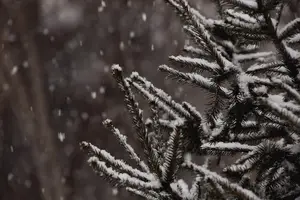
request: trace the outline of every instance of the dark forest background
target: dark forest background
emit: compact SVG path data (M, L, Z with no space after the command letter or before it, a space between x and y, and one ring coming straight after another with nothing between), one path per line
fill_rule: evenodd
M102 127L102 121L108 117L113 120L116 126L127 136L134 147L139 148L123 105L123 97L110 73L110 66L116 62L123 67L126 74L136 70L177 99L189 101L203 111L205 104L205 93L186 86L182 86L165 78L156 68L161 64L168 64L168 55L179 54L184 46L185 40L179 20L163 0L4 0L0 0L0 200L17 200L21 199L40 200L99 200L138 199L125 191L113 188L100 177L96 176L86 162L86 158L79 148L79 142L83 140L92 141L95 145L108 150L117 157L124 157L123 151L111 133ZM193 3L207 16L216 17L213 4L208 0L194 0ZM300 14L300 3L296 0L292 0L290 8L286 8L284 20L288 20Z

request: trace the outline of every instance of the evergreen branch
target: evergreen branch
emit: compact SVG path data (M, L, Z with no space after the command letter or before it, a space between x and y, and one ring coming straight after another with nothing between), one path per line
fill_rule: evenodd
M197 109L187 102L183 102L182 104L183 108L187 110L193 118L197 120L198 122L202 123L204 121L202 116L201 115L197 110Z
M176 127L177 124L179 124L177 120L169 120L159 119L159 123L162 127L166 127L172 130Z
M167 72L172 75L179 78L179 79L189 83L194 84L203 88L211 92L216 92L218 87L219 87L217 84L210 79L208 79L198 74L194 73L184 73L171 68L166 66L167 65L163 65L158 68L162 71ZM230 93L227 88L220 87L220 95L222 95L222 97L229 98L230 98Z
M234 27L234 29L241 29L241 31L249 33L260 33L262 34L266 32L262 29L266 28L261 25L263 23L254 23L248 22L244 19L240 19L236 17L227 16L224 21L226 22L224 23L230 25Z
M183 102L182 104L185 109L189 112L194 119L195 120L196 120L199 125L200 123L200 127L204 134L204 138L207 138L210 134L211 131L208 125L205 121L201 114L197 111L195 107L194 107L190 104L187 102Z
M126 190L130 192L135 194L136 195L144 198L150 200L159 200L158 194L155 195L155 196L151 194L145 192L134 188L126 187Z
M284 2L283 2L279 3L279 4L276 9L277 13L276 14L276 20L275 29L278 30L279 25L283 11L284 5L285 5Z
M151 82L147 81L147 79L143 77L139 76L137 72L135 72L131 74L131 80L141 83L144 87L144 88L152 93L167 105L174 110L182 117L185 118L190 118L190 114L178 103L171 99L173 98L170 96L162 90L155 87Z
M212 112L206 112L205 118L188 102L178 103L169 95L135 72L128 78L124 78L120 67L113 64L113 75L124 95L124 100L148 163L143 163L121 133L112 124L110 120L105 121L104 125L113 132L121 144L140 168L136 169L129 165L124 160L114 158L111 154L86 142L80 143L90 156L89 163L98 174L135 194L147 199L177 200L216 199L277 199L298 198L300 185L299 142L300 115L299 70L300 51L295 48L300 40L299 27L299 19L295 19L277 31L285 1L279 0L215 0L221 19L208 19L189 5L188 0L164 0L173 7L183 22L185 31L196 46L185 46L186 56L169 56L172 63L181 67L189 67L187 73L163 65L158 68L180 82L194 85L204 89L212 94L214 101L210 105ZM226 178L210 170L209 161L211 153L219 155L225 153L236 154L237 160L226 165L224 170ZM132 87L137 90L149 103L151 115L145 122L133 93ZM187 168L197 175L190 190L186 182L178 178L180 168ZM188 153L204 154L207 160L203 166L199 166L186 159L185 163L182 155ZM261 52L261 44L271 40L278 52ZM201 71L209 72L207 77L202 76ZM166 143L164 138L166 134L170 135ZM220 155L216 163L220 165Z
M249 154L246 161L243 161L245 162L241 164L237 164L239 161L236 162L236 164L233 164L223 169L223 172L228 173L241 173L246 174L244 173L248 172L253 169L258 162L259 162L259 157L257 156L252 155L254 154Z
M271 62L271 63L255 64L249 67L246 71L246 73L253 74L253 75L255 74L259 74L259 73L261 74L265 72L270 71L271 69L284 67L285 66L284 63L280 62Z
M149 141L148 133L147 133L145 125L143 121L142 111L138 108L138 104L135 99L130 88L129 82L125 80L122 75L122 69L117 65L113 65L112 68L113 75L117 82L119 86L119 87L123 92L125 96L124 100L128 111L129 112L137 134L138 134L138 138L144 150L145 156L149 159L148 162L149 165L152 170L159 174L159 171L155 171L158 169L158 165L155 152L153 152L150 144Z
M251 191L248 190L243 188L237 184L236 183L232 183L227 179L223 177L222 177L216 173L202 167L190 162L184 162L182 166L191 170L198 173L202 174L202 175L211 177L212 179L225 188L233 192L240 197L246 200L261 200L258 196Z
M235 58L238 62L248 62L250 61L261 60L271 57L275 55L274 52L256 52L254 53L237 54L236 53Z
M125 150L129 155L131 159L135 161L141 168L143 170L146 172L149 172L149 168L148 167L139 157L135 152L131 145L130 146L127 142L127 138L125 135L121 134L119 130L113 126L113 124L111 120L110 119L106 119L103 123L104 126L108 129L115 135L118 140L118 141Z
M296 64L297 61L291 56L283 42L279 39L278 35L275 28L270 16L270 15L267 10L264 9L263 1L261 0L257 0L258 7L259 9L262 13L265 20L266 21L270 36L275 46L278 50L282 56L285 64L290 73L290 77L292 77L296 84L300 82L297 79L298 72Z
M281 88L285 90L288 94L294 97L296 101L300 104L300 93L295 89L289 85L283 82L279 79L275 78L271 78L271 81L277 85Z
M181 56L170 56L169 59L175 63L177 63L181 64L185 66L187 65L192 67L196 69L197 70L205 70L210 72L215 73L219 70L220 70L220 67L214 62L208 62L207 60L199 58L193 58Z
M182 137L182 133L181 129L176 127L171 134L167 143L167 149L164 156L165 159L163 165L163 169L162 182L164 183L168 183L173 181L175 173L176 173L182 161L183 154Z
M203 180L203 176L202 178L201 176L197 174L195 179L190 190L190 194L192 194L194 200L195 199L200 199L201 191L201 185Z
M247 1L243 0L224 0L225 2L237 7L241 8L242 10L246 10L251 12L256 11L258 10L258 6L256 1L254 0L245 0Z
M139 83L133 82L131 80L130 84L135 88L143 95L145 99L154 104L158 107L163 110L175 119L181 119L179 115L173 110L165 103L163 102L157 97L153 95L148 91L138 84Z
M181 199L189 199L190 197L188 189L188 185L181 179L176 182L171 183L170 186L173 192L177 194Z
M220 142L216 143L206 143L202 145L201 144L201 149L206 150L214 151L219 152L227 151L235 153L240 152L248 152L254 150L255 148L256 147L252 146L246 144L242 144L237 142L229 143Z
M188 53L197 57L202 57L207 58L211 56L204 50L206 49L201 49L196 47L190 46L184 46L184 47L183 51Z
M227 200L226 193L222 187L212 178L211 179L208 175L207 180L207 182L211 185L215 192L216 191L218 194L218 198L219 196L220 200Z
M189 16L184 12L186 11L184 7L183 8L182 3L186 1L187 0L164 0L169 4L178 12L180 17L183 19L183 23L189 23ZM213 28L214 22L214 20L210 19L208 19L200 13L200 12L193 8L190 9L192 10L190 10L193 16L194 16L203 24L208 28Z
M266 123L261 123L263 124L259 127L247 130L246 131L242 130L241 133L237 134L233 134L233 132L230 136L230 141L233 142L250 142L259 141L263 139L270 139L274 138L279 137L282 129L278 124L272 125L274 124Z
M127 186L135 188L141 188L151 190L157 190L161 188L161 183L157 180L146 182L136 178L132 177L126 173L119 173L111 168L112 167L107 167L105 162L101 161L95 156L89 158L88 162L95 171L96 173L100 174L102 173L110 179L115 180L122 186Z
M260 27L264 22L258 18L254 17L249 14L239 10L235 9L227 9L223 12L227 15L240 21L242 21L246 23L252 24L258 27Z
M297 18L293 20L287 24L280 30L278 34L278 38L279 40L283 40L291 36L292 34L293 36L294 31L298 29L299 32L300 30L299 28L300 24L300 18Z
M153 126L156 138L158 141L158 145L162 146L159 143L159 141L162 141L162 135L160 127L159 118L157 106L153 103L150 102L151 113L152 113L151 117L153 122ZM157 148L159 148L158 146Z
M286 42L289 44L296 44L300 42L300 33L298 33L286 39Z
M186 0L180 0L180 3L184 10L185 15L188 17L192 24L199 33L201 37L201 39L205 44L211 53L211 54L216 60L216 61L221 68L226 70L231 69L237 70L235 66L223 56L222 55L220 52L219 48L217 48L217 44L213 41L213 39L211 35L207 30L203 24L195 17L192 12L192 8L191 8Z
M262 97L258 98L259 102L263 103L262 104L267 106L273 111L295 125L295 126L300 127L300 118L290 111L285 108L281 107L277 104L274 102L273 102L266 98L260 98Z
M98 148L90 143L84 142L81 143L81 148L86 151L93 156L95 156L101 160L116 168L120 171L124 173L126 173L132 177L134 177L143 180L150 181L155 179L156 178L151 175L133 168L124 162L123 160L115 159L111 154L104 150Z

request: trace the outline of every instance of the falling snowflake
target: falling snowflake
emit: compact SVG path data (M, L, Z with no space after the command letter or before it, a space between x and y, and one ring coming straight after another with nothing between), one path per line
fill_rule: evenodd
M14 66L12 70L11 71L11 75L15 75L18 71L18 66Z
M123 41L121 41L119 45L120 50L123 51L125 47L125 45Z
M112 188L112 195L115 196L119 193L118 189L116 188Z
M91 97L94 99L96 99L97 95L97 93L95 92L91 92Z
M147 20L147 17L146 13L142 13L142 20L145 21Z
M49 29L45 28L43 31L43 33L44 35L48 35L49 33Z
M64 141L65 137L65 133L59 132L58 134L58 138L62 143Z
M130 7L132 6L132 2L129 0L127 2L127 6Z
M100 94L104 94L105 92L105 87L101 86L99 89Z
M82 114L81 112L81 117L83 120L87 120L89 118L89 114L85 112L83 112Z
M27 60L25 62L24 60L22 64L24 68L28 68L29 66L29 64Z
M152 43L151 47L151 51L154 51L154 45Z
M136 32L132 31L130 33L130 38L134 38L135 37L135 33Z
M9 182L10 181L13 179L14 175L11 173L9 173L7 178Z

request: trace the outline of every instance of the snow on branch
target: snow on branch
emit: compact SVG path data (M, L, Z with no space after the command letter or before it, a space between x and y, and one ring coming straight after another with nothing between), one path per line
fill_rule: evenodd
M176 173L182 161L183 153L182 133L181 129L176 127L170 135L167 143L167 147L166 151L164 155L164 162L162 167L163 171L162 177L162 181L167 183L173 180Z
M210 62L204 59L198 58L193 58L182 56L170 56L169 59L175 63L179 63L185 66L185 65L189 65L193 67L195 67L196 71L197 69L202 70L206 70L210 72L214 73L218 70L220 70L220 67L214 62Z
M157 88L150 82L145 78L140 76L139 75L137 72L133 72L130 77L131 77L131 80L139 83L144 86L145 89L156 96L157 97L167 105L171 108L172 108L182 117L186 118L190 118L190 114L182 107L182 105L174 101L171 96L170 96L162 90Z
M143 171L148 172L149 172L149 168L148 167L139 157L135 152L131 145L130 146L127 142L127 137L122 134L121 134L119 130L113 126L112 122L110 119L106 119L103 123L104 126L108 129L115 135L118 140L118 141L129 155L131 159L135 161L141 168Z
M249 11L256 11L258 9L258 5L256 1L257 0L225 0L229 3L235 6L237 6L241 8L242 9Z
M149 200L159 200L158 194L156 193L155 195L151 194L148 193L134 188L128 187L126 187L126 190L135 194L138 196L142 197Z
M212 179L225 188L236 194L238 196L246 200L261 200L258 196L251 191L243 188L237 184L236 183L232 183L227 179L223 177L222 177L216 173L209 170L205 168L195 164L191 162L186 162L182 164L182 166L202 175L211 177Z
M183 50L184 51L192 55L194 55L198 57L209 57L209 54L204 50L206 49L202 49L192 46L190 46L186 45Z
M113 75L119 86L119 87L124 94L124 100L126 107L129 112L135 128L138 135L141 143L145 143L146 139L146 129L144 124L143 121L142 113L138 106L138 103L137 103L131 90L128 82L123 78L122 71L121 67L117 65L113 65L112 67L112 71Z
M120 89L123 91L124 95L124 101L133 123L139 140L142 145L144 152L145 155L148 159L148 164L150 167L150 169L154 170L159 174L158 162L156 153L152 148L149 139L147 131L143 119L142 110L140 110L132 92L129 84L128 79L124 79L122 73L119 66L112 65L112 73L118 84Z
M291 36L294 34L295 30L299 33L300 29L299 30L300 24L300 18L297 18L293 20L287 24L279 31L278 36L279 39L282 40Z
M158 107L163 110L175 119L181 119L179 115L171 108L165 103L163 102L157 97L152 94L147 90L137 83L131 81L130 84L140 92L145 98L147 100L150 102L154 103Z
M227 151L236 153L239 152L247 152L251 151L255 149L255 146L251 146L246 144L242 144L237 142L228 143L224 142L219 142L215 143L206 143L201 146L201 149L206 150L214 151L218 152Z
M96 172L118 186L124 187L132 193L149 200L169 200L230 199L235 198L249 200L272 199L294 199L300 195L300 182L295 177L299 176L300 106L300 95L299 64L300 52L296 48L300 40L298 18L285 25L279 32L278 27L285 1L252 0L216 0L220 19L208 19L189 4L188 0L164 0L177 12L183 23L183 27L190 40L184 49L185 56L170 56L170 62L181 67L188 67L189 72L181 71L162 64L159 69L181 83L187 83L210 92L209 109L203 114L188 102L177 102L168 94L155 86L147 79L134 72L128 77L123 76L122 68L118 65L112 65L113 76L124 95L124 102L131 119L143 151L146 165L126 141L126 136L122 135L109 119L103 122L104 126L112 132L133 161L137 164L137 168L127 164L125 160L116 158L106 151L86 142L82 142L81 146L89 155L89 163ZM141 94L148 103L150 114L148 120L143 119L142 111L133 93ZM186 182L179 178L183 169L188 169L196 174L190 189ZM236 155L218 167L211 159L218 155L217 164L224 159L223 154ZM205 163L201 166L191 162L193 156L203 156ZM272 42L276 50L262 51L266 42ZM211 170L224 171L224 177ZM200 71L208 72L205 78Z
M81 143L81 148L87 151L92 155L95 156L101 160L102 160L110 165L114 167L118 170L128 174L129 175L133 177L135 177L139 179L144 180L150 181L155 179L155 177L146 173L133 168L129 165L124 162L123 160L115 159L111 154L104 150L98 148L90 143L84 142Z
M275 78L271 78L271 81L277 85L281 88L285 90L288 94L292 95L299 104L300 104L300 93L295 89L289 85L280 80L281 79Z
M177 77L178 80L180 80L184 81L188 83L194 84L203 88L211 92L215 93L218 89L219 86L214 82L210 79L204 77L198 74L194 73L184 73L176 70L165 65L162 65L158 68L162 71L167 72L171 75L175 77ZM220 87L220 95L221 95L226 98L228 98L230 97L228 89L224 88L225 87Z
M273 72L273 69L279 69L285 66L283 62L270 62L272 63L255 64L249 67L246 71L246 73L252 74L254 74L252 75L257 74L272 70ZM281 71L284 72L288 72L285 70ZM280 72L279 70L278 72Z
M286 42L289 44L296 44L300 42L300 33L298 33L286 39Z
M157 190L157 189L161 188L161 184L159 180L149 181L151 182L146 182L131 176L126 173L120 173L110 167L107 166L105 162L101 161L95 156L89 158L88 162L95 171L96 171L100 176L102 172L105 176L113 181L117 181L118 184L122 186L129 186L135 188L141 188L153 190Z
M287 109L280 106L275 102L273 102L269 99L260 97L258 100L263 104L267 106L273 111L277 114L281 116L286 119L293 124L298 127L300 127L300 118L292 112L288 110Z
M235 59L239 62L243 62L257 60L261 61L261 60L265 59L276 56L274 52L256 52L254 53L238 54L236 54Z

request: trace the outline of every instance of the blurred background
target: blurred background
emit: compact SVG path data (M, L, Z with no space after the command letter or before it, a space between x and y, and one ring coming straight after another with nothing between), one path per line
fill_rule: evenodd
M139 148L127 114L124 110L123 95L118 89L110 73L110 66L116 63L123 67L126 75L135 70L145 76L156 85L172 95L175 99L189 101L201 110L205 108L205 98L202 92L187 86L182 86L165 78L157 69L160 64L168 64L168 56L181 53L185 38L178 18L164 0L17 0L0 0L0 200L17 200L21 199L40 200L98 200L139 199L124 191L113 188L100 177L96 176L86 162L86 156L79 150L79 142L83 140L89 141L103 149L106 149L118 158L127 158L123 154L123 150L110 132L102 127L102 121L109 117L123 134L127 135L133 147ZM216 18L213 1L205 0L192 0L191 3L207 16ZM290 20L300 14L300 2L293 0L285 11L284 20Z

